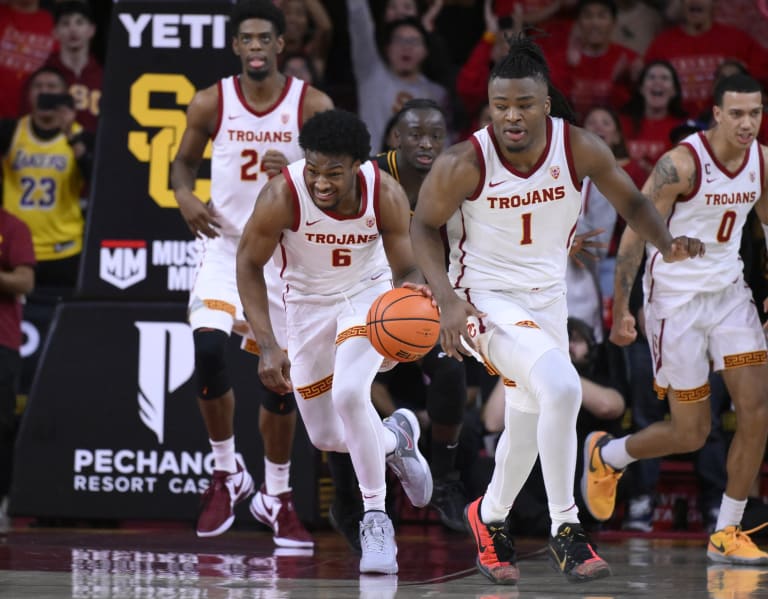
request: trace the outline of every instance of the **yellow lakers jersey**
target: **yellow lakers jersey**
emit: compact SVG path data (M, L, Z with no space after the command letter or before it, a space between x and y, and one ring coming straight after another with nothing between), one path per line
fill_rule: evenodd
M4 208L27 223L31 231L37 261L62 259L78 254L82 248L84 221L79 203L83 180L73 152L64 134L60 134L49 140L36 138L28 115L19 120L10 147L2 162ZM75 133L81 129L75 125Z

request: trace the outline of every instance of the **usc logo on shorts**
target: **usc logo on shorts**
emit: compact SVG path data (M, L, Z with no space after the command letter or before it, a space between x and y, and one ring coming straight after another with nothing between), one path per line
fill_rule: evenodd
M177 206L169 181L170 164L176 154L183 133L186 127L185 108L189 103L197 90L183 74L171 74L145 73L132 84L130 90L129 110L132 117L144 130L128 132L128 149L138 161L147 163L149 168L148 187L149 196L162 208L176 208ZM198 178L195 184L194 193L205 202L210 196L210 180ZM160 94L172 94L180 108L158 107ZM209 140L204 152L204 158L210 159L212 152L212 146Z

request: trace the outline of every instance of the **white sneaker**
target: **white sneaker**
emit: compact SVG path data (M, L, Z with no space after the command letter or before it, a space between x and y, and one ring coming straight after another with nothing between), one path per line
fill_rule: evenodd
M433 490L433 481L430 468L426 460L418 448L420 429L417 418L413 412L407 409L402 408L397 410L389 417L383 421L384 425L396 434L397 442L395 450L386 457L387 464L399 479L408 498L415 507L424 507L430 502Z
M385 512L377 511L370 511L365 513L360 524L360 541L362 552L360 563L360 573L396 574L398 572L397 555L397 548L394 537L394 529L390 519Z

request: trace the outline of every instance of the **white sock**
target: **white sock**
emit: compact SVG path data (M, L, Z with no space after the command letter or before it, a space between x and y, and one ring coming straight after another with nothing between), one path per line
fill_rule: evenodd
M728 526L740 526L747 502L747 499L741 500L735 500L723 494L719 513L715 529L717 531L721 530Z
M570 506L560 506L552 504L548 505L549 512L551 520L551 535L552 537L556 536L560 526L565 523L579 523L578 513L578 509L575 503Z
M395 432L386 427L382 427L385 429L386 433L383 438L384 444L385 455L389 455L390 453L394 452L397 447L398 438Z
M385 507L386 486L383 486L377 489L367 489L360 486L360 490L362 495L364 512L375 510L378 511L386 512Z
M235 446L234 435L226 440L218 441L209 440L214 458L214 469L230 473L234 473L238 470L235 457Z
M615 469L622 470L632 463L638 460L627 453L626 446L627 440L630 436L626 436L617 439L613 439L600 449L601 456L604 462Z
M270 461L265 456L264 460L265 468L265 486L267 495L275 496L291 490L289 481L290 469L290 461L284 464L277 464Z

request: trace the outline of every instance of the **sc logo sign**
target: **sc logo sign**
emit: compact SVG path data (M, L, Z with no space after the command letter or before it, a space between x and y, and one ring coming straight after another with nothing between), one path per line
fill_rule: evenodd
M185 107L192 99L196 90L192 84L183 74L168 74L147 73L140 76L130 87L130 114L140 126L150 129L159 129L151 135L148 130L130 131L128 135L128 149L136 159L149 164L148 192L151 198L162 208L178 208L169 182L170 164L175 156L186 125L185 109L160 108L153 104L153 94L172 94L175 98L176 104ZM205 202L210 196L210 180L197 178L194 193ZM204 152L204 158L210 159L212 152L212 146L209 140Z

